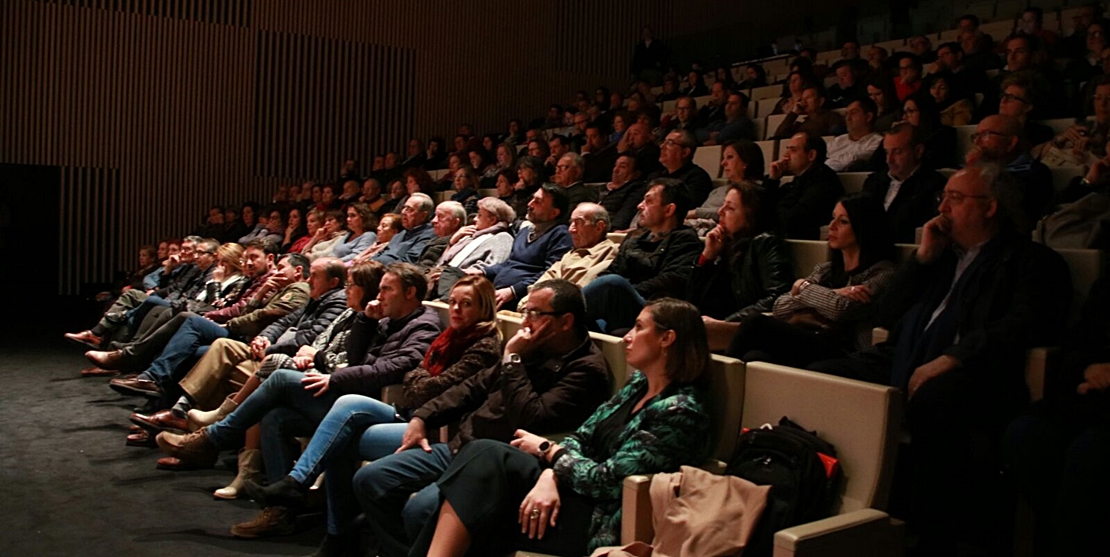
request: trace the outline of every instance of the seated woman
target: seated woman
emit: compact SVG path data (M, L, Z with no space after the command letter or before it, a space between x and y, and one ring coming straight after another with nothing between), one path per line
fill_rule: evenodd
M517 549L566 556L582 556L601 546L616 545L620 538L622 482L627 475L673 472L683 465L700 465L709 452L711 423L703 402L703 376L709 364L705 330L695 307L686 302L665 298L650 302L636 320L635 326L625 337L628 364L638 369L617 395L600 407L579 429L558 444L519 429L511 445L491 440L474 440L463 447L439 481L442 503L436 521L427 523L415 543L412 555L506 555Z
M802 368L815 361L837 357L869 347L874 323L871 302L881 296L894 272L894 246L881 202L865 193L843 198L836 206L829 227L828 246L830 250L830 261L818 264L808 277L795 281L791 291L775 300L772 318L759 313L743 320L726 354L748 361L765 361Z
M437 191L449 191L452 187L454 178L457 170L469 165L469 160L464 154L456 153L451 153L447 158L447 170L435 183L433 188Z
M480 182L480 187L485 188L494 188L498 177L501 172L507 169L515 170L517 162L517 153L515 147L507 141L498 145L495 150L496 156L496 165L489 168L482 174Z
M469 166L476 174L481 175L485 173L489 169L493 167L492 163L489 162L489 155L485 148L479 146L469 150L468 154L469 164L464 166Z
M898 101L897 94L892 80L888 76L878 75L865 82L864 87L868 95L876 104L879 110L874 122L874 131L882 133L889 131L901 118L901 106Z
M515 186L519 180L518 166L513 168L503 170L498 173L496 185L497 191L497 198L511 207L519 218L526 213L528 201L530 197L525 190L517 190ZM519 212L523 209L525 213Z
M364 261L349 268L346 289L347 308L310 344L301 346L293 357L282 354L270 354L264 358L258 372L249 376L238 391L227 397L217 409L210 411L191 409L186 412L189 428L194 431L222 420L259 387L266 377L276 369L293 369L305 372L314 371L330 373L347 365L347 340L355 316L377 297L380 283L385 267L376 261ZM214 492L215 497L223 499L236 499L242 491L244 481L259 477L261 473L261 435L260 426L256 425L247 430L244 447L239 456L238 474L231 484ZM211 406L212 392L219 384L227 393L227 382L208 381L191 371L180 383L187 396L177 402L176 409L190 406L189 398L201 405L204 400ZM159 460L160 467L169 468L179 466L179 461L171 456ZM211 370L215 367L198 363L193 370ZM198 391L198 387L205 387L205 392ZM234 380L229 375L227 381Z
M308 234L307 226L303 217L303 209L296 207L292 207L289 211L283 237L281 251L283 253L300 253L300 250L312 239Z
M479 371L496 364L501 356L501 341L495 319L495 292L491 283L482 276L466 276L454 285L449 300L449 328L434 341L421 365L403 377L404 403L398 407L362 395L345 395L339 398L317 428L309 444L288 476L265 487L247 481L244 487L250 497L264 507L280 506L295 509L303 506L305 494L320 474L327 470L328 521L326 545L342 538L350 544L354 526L351 521L358 513L350 482L360 460L381 458L397 450L407 426L406 421L413 410Z
M970 124L973 116L974 108L972 101L965 97L966 92L955 89L953 85L956 81L953 74L947 70L930 75L928 79L930 84L928 90L937 104L940 112L940 121L943 126L961 126Z
M354 203L349 205L346 211L348 232L332 249L331 255L345 262L351 261L361 253L374 244L377 239L377 234L371 230L376 224L376 220L368 205L361 203Z
M339 211L329 211L325 213L315 209L313 213L317 215L324 214L323 226L319 228L301 252L312 260L322 257L330 256L335 245L342 240L346 232L345 219Z
M446 298L455 282L469 269L479 269L505 261L512 249L514 238L510 231L516 216L515 211L504 202L495 198L483 198L478 200L477 218L475 224L466 226L458 230L451 238L447 247L433 268L429 277L428 297L432 299Z
M790 73L787 79L787 86L783 96L772 111L771 115L788 114L794 111L795 107L801 100L802 91L810 87L812 80L802 73L797 71Z
M180 254L181 239L168 239L160 241L157 247L155 265L153 270L144 277L142 287L143 291L156 289L158 287L162 272L162 263L172 254Z
M306 231L305 235L295 242L289 250L289 253L298 253L305 254L306 250L310 245L316 236L319 230L323 228L325 218L325 214L314 209L304 208L299 208L298 211L304 211L306 218L304 219ZM291 212L291 220L293 213Z
M394 213L388 213L381 216L377 228L377 241L356 257L348 265L371 259L385 248L396 234L403 230L402 219L401 215Z
M762 150L754 142L747 140L740 140L727 143L723 146L721 163L724 170L725 178L731 183L748 182L754 184L760 183L764 175L764 159ZM699 207L687 212L685 224L697 230L702 237L717 225L718 213L729 191L729 187L717 187L712 190L704 203Z
M789 290L794 279L792 257L786 243L770 231L774 230L773 204L764 188L745 182L729 185L725 201L719 212L719 224L706 235L704 249L694 265L688 284L687 299L700 310L708 332L710 350L725 351L744 318L771 310L775 299Z
M477 205L478 196L479 178L477 172L472 168L468 166L464 166L454 172L453 189L455 193L451 196L450 200L455 201L462 204L467 215L471 215L478 212Z
M99 292L95 297L96 301L108 304L124 292L131 289L145 290L144 285L145 278L156 270L160 268L160 262L157 258L157 249L151 245L144 245L139 248L137 262L138 266L136 270L123 276L111 290Z

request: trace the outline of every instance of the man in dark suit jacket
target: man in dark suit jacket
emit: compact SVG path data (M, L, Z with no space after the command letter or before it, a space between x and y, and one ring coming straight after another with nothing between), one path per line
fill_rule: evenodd
M827 149L825 142L818 134L799 132L783 142L783 158L771 163L768 178L764 185L775 194L777 215L781 232L789 239L818 239L821 227L830 221L832 212L839 198L843 196L844 190L837 174L825 164ZM794 181L780 184L781 177L788 174L794 176Z
M919 551L929 555L954 554L956 535L963 528L985 526L974 521L1014 512L1004 507L997 452L1004 426L1029 403L1023 372L1027 349L1058 344L1067 321L1072 288L1067 265L1057 253L1019 233L1010 197L1014 195L1013 178L997 164L982 164L959 170L946 183L938 215L926 223L920 247L903 265L876 306L879 323L892 327L889 341L844 359L813 363L811 369L895 386L907 391L906 422L912 436L913 482L911 509L920 536ZM1003 539L1000 532L982 539Z
M691 206L696 207L701 205L706 199L713 188L712 179L705 170L693 163L693 157L698 143L693 133L688 130L677 130L668 134L661 147L658 161L662 164L663 169L651 178L670 178L682 181L687 187L689 191Z
M901 243L916 243L915 231L936 215L936 196L943 190L946 179L938 171L921 166L925 148L919 128L906 124L898 124L882 139L889 171L872 173L864 183L863 190L883 203L895 241Z

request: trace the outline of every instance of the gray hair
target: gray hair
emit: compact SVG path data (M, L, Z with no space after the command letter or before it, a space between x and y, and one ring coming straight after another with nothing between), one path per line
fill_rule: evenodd
M436 208L444 208L448 210L453 217L457 219L460 223L465 224L467 217L465 209L460 202L448 200L440 203Z
M561 159L570 159L570 163L578 169L584 172L585 165L583 157L580 154L572 152L568 152L561 157Z
M1024 231L1031 230L1032 224L1025 222L1027 219L1022 208L1021 200L1022 194L1015 180L1005 169L1001 164L990 162L980 162L965 167L964 171L977 169L979 182L988 186L990 196L997 201L998 205L997 219L1002 229L1009 229L1015 231Z
M435 205L431 197L426 194L421 192L410 194L409 199L416 199L420 201L420 210L430 214L433 212Z
M483 209L494 215L498 221L507 224L513 223L516 219L516 214L514 209L509 205L503 201L495 197L485 197L479 199L477 203L479 209Z
M609 213L606 208L598 204L590 202L582 202L576 208L576 210L580 209L584 211L586 217L591 225L597 224L599 222L604 222L605 226L605 232L608 232L611 224L611 219Z
M183 237L183 242L190 242L194 244L198 244L204 241L204 238L196 235L191 235Z

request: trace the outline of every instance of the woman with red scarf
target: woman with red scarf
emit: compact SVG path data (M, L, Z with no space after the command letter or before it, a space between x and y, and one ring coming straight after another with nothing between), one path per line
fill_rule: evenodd
M249 497L264 507L283 507L295 509L303 505L305 495L320 474L327 471L328 531L324 546L333 547L340 541L351 543L355 533L352 521L359 511L350 483L359 461L378 459L391 454L399 447L411 413L428 401L483 369L495 365L501 357L501 341L495 319L495 290L485 277L467 275L454 284L449 296L449 327L432 343L422 364L404 376L404 403L395 407L363 395L345 395L339 398L313 434L311 441L288 476L265 487L248 480L244 488Z

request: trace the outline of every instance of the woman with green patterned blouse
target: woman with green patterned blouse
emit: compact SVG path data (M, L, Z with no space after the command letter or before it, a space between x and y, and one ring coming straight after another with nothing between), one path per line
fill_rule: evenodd
M416 541L412 554L436 556L503 555L514 549L580 557L599 547L619 542L622 481L626 476L676 471L682 465L701 465L709 451L711 423L703 404L702 375L710 363L705 328L696 308L687 302L664 298L650 303L639 315L632 330L625 337L627 363L638 370L620 392L602 406L575 432L558 444L519 429L511 444L488 440L473 440L462 449L439 481L442 501L437 520L429 521Z

